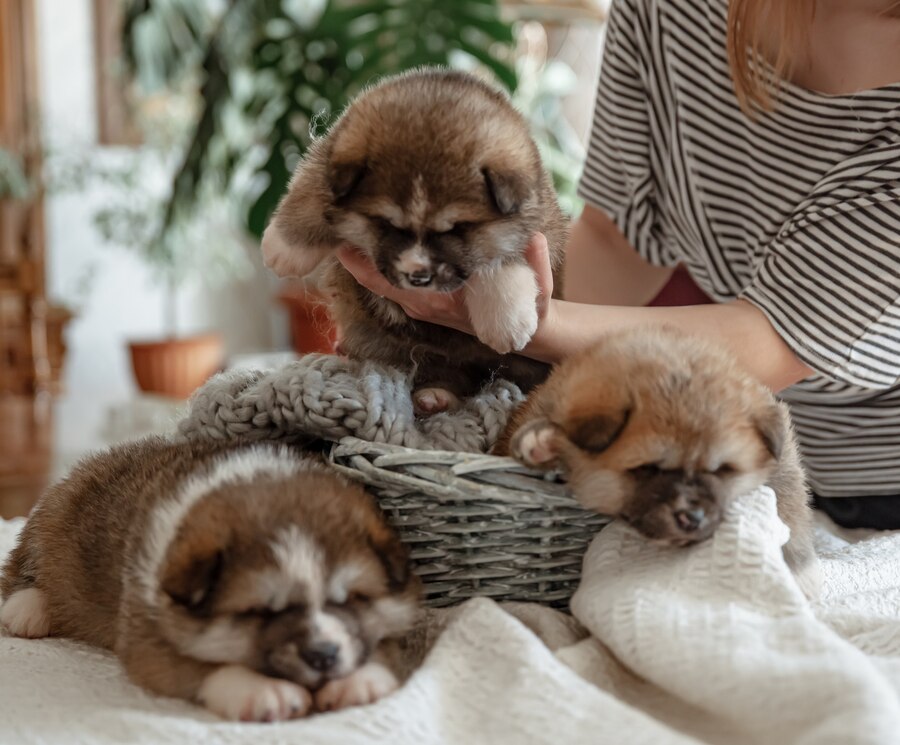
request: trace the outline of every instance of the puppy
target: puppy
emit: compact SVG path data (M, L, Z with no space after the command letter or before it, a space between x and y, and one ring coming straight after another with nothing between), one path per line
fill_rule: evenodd
M524 118L512 106L504 94L469 74L426 68L388 79L360 94L325 136L314 142L296 172L262 239L265 263L281 276L309 274L341 244L350 243L361 249L388 280L397 287L446 292L462 289L478 339L457 331L408 318L399 306L366 290L333 258L323 274L333 317L342 332L341 350L352 358L377 361L414 372L415 402L421 414L451 408L460 396L475 394L491 377L500 375L528 390L547 376L548 366L510 353L523 349L537 328L537 282L523 255L530 239L539 230L547 236L557 295L562 285L561 269L567 225Z
M225 719L272 722L302 716L312 707L332 709L372 702L397 688L397 680L385 663L392 639L406 631L415 619L419 585L407 569L407 554L368 494L315 462L283 446L174 444L153 438L90 457L41 498L2 571L0 621L15 637L67 637L115 651L133 681L151 691L200 703Z
M685 546L709 538L721 520L729 499L768 483L776 493L779 515L792 532L783 554L807 596L818 596L820 577L812 544L809 496L787 408L775 400L771 393L739 368L724 350L670 328L646 328L610 334L592 347L562 362L514 415L493 452L503 455L509 454L531 467L562 468L579 503L598 512L620 517L650 539Z

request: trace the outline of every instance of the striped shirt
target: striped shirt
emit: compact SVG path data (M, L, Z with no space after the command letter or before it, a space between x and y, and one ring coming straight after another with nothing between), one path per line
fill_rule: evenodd
M643 258L658 265L684 264L697 284L718 303L741 297L761 309L794 352L816 373L781 394L791 405L812 488L823 497L900 494L900 83L851 95L824 95L786 83L776 111L752 121L740 111L732 86L726 54L727 0L615 0L608 29L588 155L580 186L582 199L609 214Z

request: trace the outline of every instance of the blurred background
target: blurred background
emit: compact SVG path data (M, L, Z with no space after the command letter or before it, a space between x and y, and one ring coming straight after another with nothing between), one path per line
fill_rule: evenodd
M276 281L261 266L257 242L293 170L312 138L324 131L355 93L376 78L425 64L447 65L481 74L507 89L530 122L565 209L574 216L581 207L574 193L590 122L608 0L0 0L0 518L26 513L44 486L88 450L171 426L190 391L219 369L236 366L273 367L304 351L329 351L329 326L313 287Z

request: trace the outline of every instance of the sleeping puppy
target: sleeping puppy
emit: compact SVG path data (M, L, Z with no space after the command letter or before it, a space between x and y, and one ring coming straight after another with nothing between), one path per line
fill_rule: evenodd
M515 414L493 452L514 457L528 466L563 469L579 503L600 513L618 516L650 539L681 546L705 540L714 532L730 499L767 483L776 492L779 515L792 532L783 554L803 590L811 599L819 594L820 575L812 544L809 496L787 408L764 387L741 370L724 350L670 328L647 328L610 334L592 347L562 362Z
M116 651L131 679L152 692L198 702L224 718L249 721L277 721L302 716L312 707L331 709L372 702L396 689L398 682L386 664L392 638L406 632L416 617L419 582L408 572L406 552L368 495L315 461L283 446L175 444L153 437L90 457L41 498L2 571L0 621L15 637L67 637Z
M324 277L333 316L342 333L341 350L352 358L380 362L414 372L415 401L420 414L452 407L459 397L475 393L494 376L506 377L527 390L547 377L548 366L511 354L524 348L538 326L536 277L523 256L530 239L539 230L547 236L557 294L561 289L561 269L567 224L526 122L502 93L469 74L427 68L388 79L359 95L325 136L314 142L293 178L263 237L262 248L266 264L282 276L309 274L341 244L351 243L362 250L392 285L446 293L462 288L477 337L408 318L399 306L366 290L332 257Z

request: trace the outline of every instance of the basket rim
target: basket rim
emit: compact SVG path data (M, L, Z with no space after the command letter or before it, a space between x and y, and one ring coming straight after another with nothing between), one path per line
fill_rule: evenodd
M416 449L390 443L372 442L353 437L345 437L331 447L328 458L332 467L349 478L388 492L395 491L399 500L406 493L420 492L442 504L482 503L512 510L543 510L572 509L593 516L598 514L582 506L566 488L558 473L528 469L512 458L479 453ZM516 485L498 483L503 472L509 474ZM534 482L534 489L523 485L523 481ZM545 491L541 489L542 482L549 488ZM487 474L482 481L478 474Z

